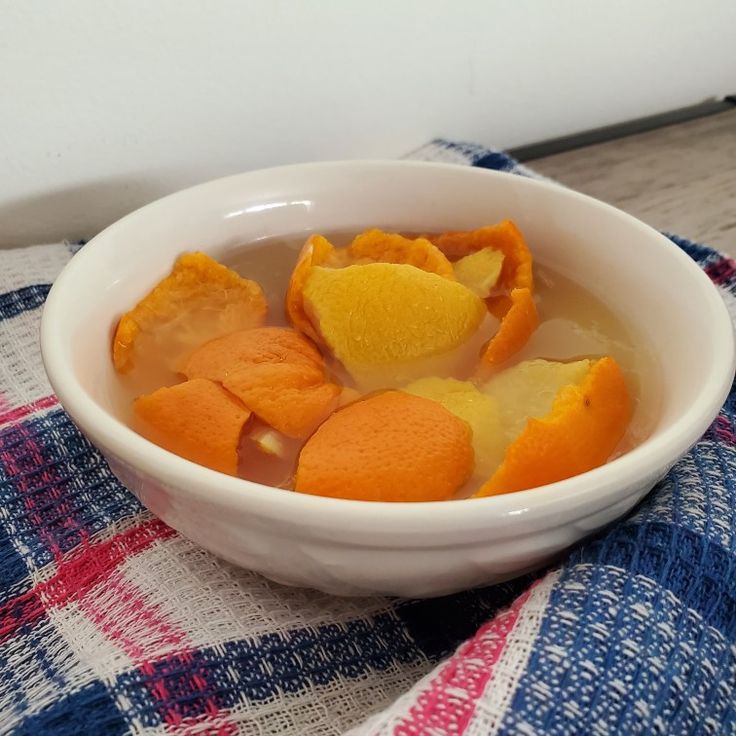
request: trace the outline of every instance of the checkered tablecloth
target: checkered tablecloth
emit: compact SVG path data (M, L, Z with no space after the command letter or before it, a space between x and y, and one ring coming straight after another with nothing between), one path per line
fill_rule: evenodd
M486 735L736 734L736 399L733 393L709 431L629 518L572 551L563 564L543 575L435 600L341 599L310 591L285 588L214 558L149 514L119 482L59 406L44 376L38 345L39 316L51 283L79 246L53 244L0 252L0 734L309 734ZM411 155L533 175L501 152L437 140ZM710 276L730 306L736 303L736 263L714 250L671 236Z

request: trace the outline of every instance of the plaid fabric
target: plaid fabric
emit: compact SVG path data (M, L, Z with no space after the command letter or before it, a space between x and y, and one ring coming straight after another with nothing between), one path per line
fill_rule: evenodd
M212 557L150 515L119 482L57 404L43 375L37 339L40 310L51 283L77 247L59 244L0 252L0 681L0 733L33 734L237 734L521 734L736 734L736 395L732 395L706 435L628 519L574 550L563 564L535 581L529 578L436 600L339 599L315 592L284 588ZM533 175L503 153L471 145L436 141L411 155ZM729 304L736 303L736 263L714 251L673 236L672 241L705 268Z

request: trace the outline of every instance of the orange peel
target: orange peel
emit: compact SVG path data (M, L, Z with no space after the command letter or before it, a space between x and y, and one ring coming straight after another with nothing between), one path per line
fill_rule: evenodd
M590 470L606 462L624 435L632 415L632 402L621 368L613 358L605 357L594 362L580 384L564 386L556 396L550 412L542 418L530 418L519 436L508 446L502 463L491 477L474 496L479 497L501 494L543 486Z
M502 461L507 441L503 429L498 401L491 395L481 392L475 384L451 378L428 377L417 380L406 386L403 390L412 394L436 401L468 424L472 431L472 441L475 458L474 479L482 483L492 474Z
M245 365L261 363L287 363L295 365L313 366L325 370L321 354L312 342L292 329L272 326L266 326L247 330L238 331L205 343L189 357L182 371L188 378L203 377L222 382L231 371Z
M302 366L262 363L235 371L222 382L227 389L242 400L258 417L278 431L291 438L302 438L307 436L338 406L341 390L336 384L325 382L323 372Z
M308 238L299 255L288 285L286 297L286 313L291 324L319 344L323 344L321 334L309 318L304 305L304 291L306 283L314 267L323 266L338 268L367 262L396 263L415 266L421 270L436 274L455 282L454 267L438 248L425 238L407 238L396 233L387 233L375 227L355 237L349 247L338 249L324 236L316 234Z
M453 266L443 253L427 239L422 237L411 239L396 233L390 233L374 228L357 235L347 250L347 254L353 262L365 259L375 262L402 264L414 266L424 271L437 274L452 281L456 280Z
M242 431L251 414L239 401L216 383L205 379L196 379L169 387L161 388L151 394L139 397L134 403L134 412L142 434L150 440L167 450L191 461L234 476L238 469L238 448Z
M452 266L458 281L466 286L479 296L484 299L490 296L497 284L501 274L504 258L503 253L492 248L483 248L459 259Z
M538 314L533 300L534 282L532 268L532 255L519 228L509 219L496 224L471 231L452 231L429 237L431 241L451 259L461 259L488 248L498 251L503 254L503 262L496 286L497 293L490 294L485 300L488 311L501 321L498 333L489 343L481 361L487 366L497 365L506 361L525 344L538 325Z
M321 267L313 267L304 287L304 302L307 313L318 327L323 340L337 358L357 381L363 384L379 374L384 369L409 370L431 357L449 354L465 342L476 332L485 314L484 302L464 285L406 264L369 263L337 269Z
M309 439L300 453L295 480L295 491L316 495L368 501L429 501L450 499L472 474L474 461L471 430L468 424L434 401L399 391L387 391L353 403L330 416Z
M510 295L510 307L501 321L498 330L488 343L481 356L481 367L497 366L507 361L525 345L539 324L538 314L532 294L528 288L513 289Z
M304 305L304 287L313 267L324 264L334 257L336 251L333 245L324 237L320 235L313 235L308 238L299 255L288 285L286 297L286 310L287 316L292 325L317 343L321 344L321 339L306 313Z
M541 418L550 413L557 395L566 385L579 385L585 380L593 363L589 358L568 362L554 361L542 359L533 359L518 363L494 374L490 380L480 385L479 390L493 398L497 404L500 414L500 422L504 436L504 448L518 437L531 417Z
M532 257L521 231L511 220L505 220L496 224L471 231L452 231L427 237L435 245L451 260L455 260L486 248L492 248L503 253L504 259L498 284L504 289L527 288L533 291Z
M136 349L142 338L149 337L155 342L146 346L145 352L149 358L151 351L168 363L170 369L176 371L183 356L206 340L237 330L261 325L265 319L268 304L258 283L240 277L237 273L218 263L204 253L194 252L179 256L170 274L163 279L131 310L122 316L117 326L113 341L113 362L116 370L122 374L130 373L143 351Z
M182 371L189 378L205 378L219 382L240 400L263 421L288 437L297 438L305 437L338 406L342 388L326 379L324 362L319 352L309 340L291 329L275 327L263 327L230 334L207 343L192 354Z

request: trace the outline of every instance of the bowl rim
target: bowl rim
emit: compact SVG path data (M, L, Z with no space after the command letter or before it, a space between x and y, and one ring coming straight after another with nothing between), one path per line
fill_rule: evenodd
M462 526L504 532L512 518L538 523L553 522L556 513L565 515L562 523L570 520L565 510L574 505L580 518L619 502L624 496L620 489L632 487L644 477L655 480L680 457L703 435L728 395L733 379L736 360L733 325L727 308L716 287L696 263L658 231L624 211L554 182L460 164L409 160L362 159L312 162L259 169L219 178L169 194L126 215L95 236L70 261L52 285L43 310L41 325L41 353L47 376L62 406L90 439L145 474L187 496L271 518L292 519L326 530L338 526L350 529L379 525L384 532L453 527L462 522ZM105 245L108 235L159 209L169 207L179 200L263 174L282 174L357 167L463 171L463 176L512 178L519 185L545 190L580 201L584 206L603 209L617 217L625 218L668 258L677 259L688 269L712 308L710 330L719 337L714 357L697 399L677 420L619 458L585 473L541 487L502 495L453 501L407 502L360 501L311 495L266 486L215 471L178 456L150 442L100 406L86 391L64 359L56 313L71 292L75 278Z

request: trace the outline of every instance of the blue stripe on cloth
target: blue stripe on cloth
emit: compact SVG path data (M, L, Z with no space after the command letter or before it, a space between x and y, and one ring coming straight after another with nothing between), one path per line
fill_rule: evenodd
M618 525L606 536L587 545L573 555L572 561L579 560L583 563L603 564L626 569L631 576L642 575L654 580L677 597L688 608L698 613L706 624L717 629L727 638L736 639L736 562L732 553L695 532L672 523L652 522L641 524L627 523Z
M532 583L536 576L526 576L498 585L439 598L410 601L399 603L395 611L406 627L406 631L421 650L431 660L437 660L451 653L457 646L476 632L478 628L495 615L498 611L507 606Z
M472 166L502 171L514 171L518 165L515 159L500 151L491 151L476 160Z
M48 413L0 430L0 499L4 512L0 517L0 524L13 523L12 535L17 548L25 553L27 563L39 567L53 560L56 553L67 552L92 534L108 527L112 522L140 513L143 508L137 500L112 474L103 458L82 435L63 410L57 409Z
M114 686L115 692L128 701L144 726L151 727L161 724L164 713L175 712L186 718L193 718L206 712L207 708L227 709L244 700L263 702L284 693L295 694L345 678L352 679L361 678L372 672L381 672L399 664L408 664L425 659L406 632L403 622L389 612L379 614L372 618L265 635L255 639L226 642L220 645L166 657L118 677ZM153 692L169 694L166 699L154 698Z
M14 736L77 736L84 734L114 736L128 732L128 726L111 695L101 681L96 681L58 700L37 713L24 719L22 723L13 730Z
M711 260L722 257L717 252L712 249L667 232L662 233L694 260L701 264L704 264Z
M26 578L28 571L25 564L4 527L0 525L0 580L2 584L0 591L0 604L18 595L18 584Z
M488 148L477 144L451 141L439 138L431 141L430 146L435 146L439 148L448 150L465 158L468 164L474 165L478 165L478 162L492 153ZM510 157L506 156L506 160L513 161Z
M736 559L736 392L733 388L714 422L701 440L671 470L666 477L642 503L636 513L627 523L640 525L662 522L693 532L703 538L703 544L717 544Z
M703 538L703 544L716 544L736 558L736 448L726 442L733 442L733 420L725 410L719 416L714 425L704 438L682 459L639 508L636 514L629 523L643 525L647 523L662 522L675 527L690 531ZM673 544L686 541L673 539ZM713 438L714 433L720 433L721 437Z
M501 734L543 733L547 736L578 734L625 734L629 736L659 734L734 733L733 707L736 682L736 652L722 634L706 624L699 614L687 608L676 596L652 579L607 565L580 564L567 566L552 591L542 626L501 728Z
M38 284L28 286L12 291L0 294L0 321L15 317L25 312L37 309L43 305L51 287L51 284Z
M25 592L20 592L16 599L3 607L0 631L0 681L2 685L3 710L0 719L0 733L3 725L14 718L27 718L28 713L39 707L38 697L46 698L47 703L55 695L69 691L79 685L80 675L84 676L86 672L62 632L58 630L47 614L43 598L39 593L25 586Z

